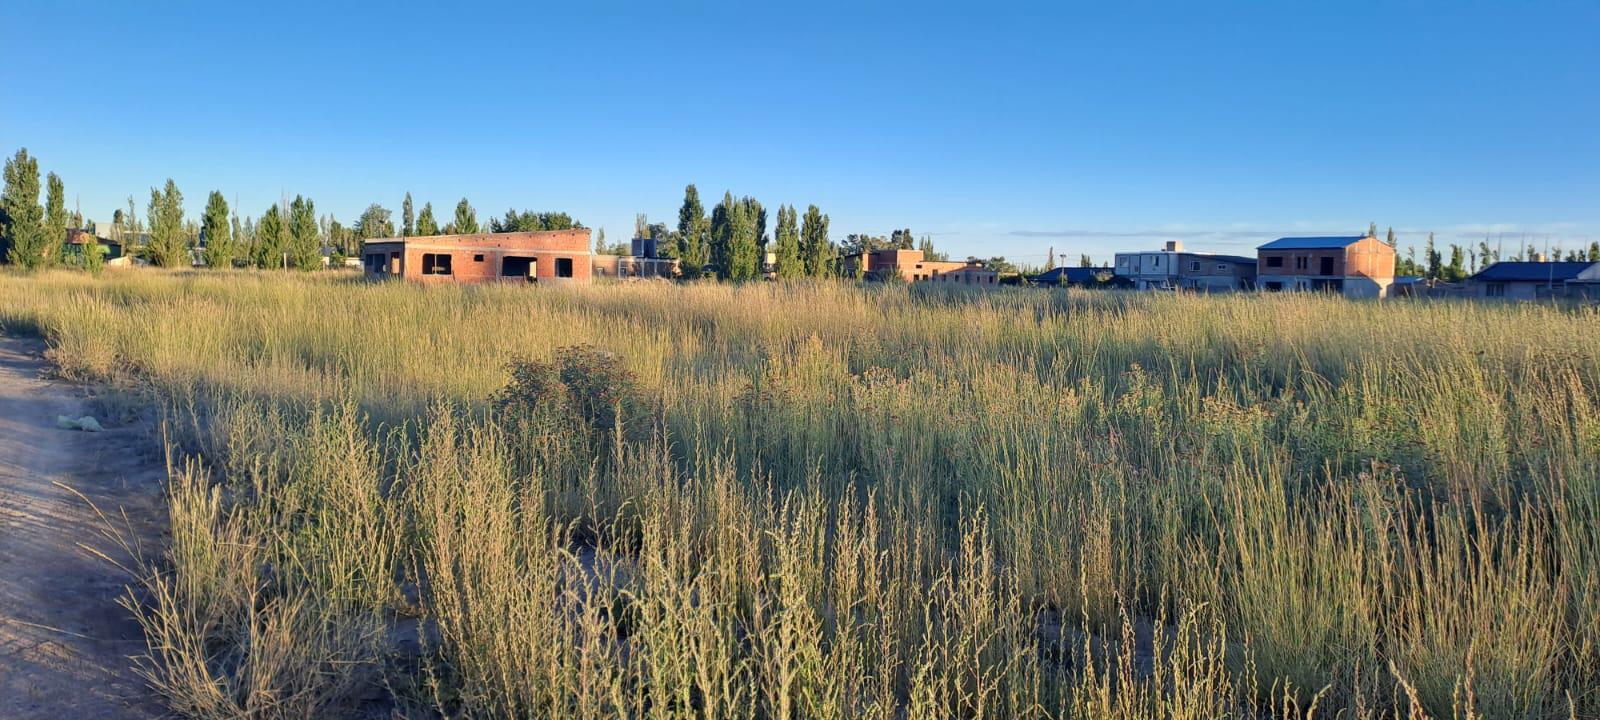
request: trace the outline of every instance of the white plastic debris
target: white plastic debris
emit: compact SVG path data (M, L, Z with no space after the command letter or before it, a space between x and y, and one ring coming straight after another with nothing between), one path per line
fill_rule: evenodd
M76 419L63 415L59 415L57 420L58 426L63 429L74 429L89 432L99 432L104 429L99 422L92 416L86 415Z

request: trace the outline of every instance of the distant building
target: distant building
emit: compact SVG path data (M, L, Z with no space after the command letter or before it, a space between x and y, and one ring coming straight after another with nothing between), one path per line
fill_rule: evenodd
M841 269L845 277L852 277L858 274L869 280L885 280L896 275L910 283L935 280L944 273L967 269L974 261L962 262L925 260L921 250L882 249L863 253L857 253L840 257Z
M592 276L592 258L590 252L590 231L581 227L570 230L392 238L366 240L361 262L366 275L373 278L398 278L427 283L451 283L522 282L555 283L589 282Z
M1251 257L1228 255L1215 255L1200 253L1182 253L1177 256L1178 284L1179 289L1210 293L1221 293L1254 290L1257 278L1257 259Z
M1465 284L1467 296L1486 298L1500 298L1516 300L1530 300L1569 297L1600 299L1600 262L1533 262L1504 261L1494 263L1468 278Z
M1116 253L1114 265L1116 275L1129 281L1135 290L1169 290L1178 288L1178 270L1179 256L1183 253L1181 241L1168 241L1162 250L1150 251Z
M1116 275L1127 280L1136 290L1188 290L1200 292L1228 292L1254 289L1256 277L1256 258L1184 250L1181 241L1167 241L1162 250L1124 253L1116 253L1114 266Z
M676 278L679 274L679 262L675 259L658 257L659 246L657 238L634 237L630 243L631 255L619 255L596 253L591 258L593 277L624 279L653 278Z
M952 284L985 289L992 289L998 285L998 272L988 268L984 262L976 259L971 259L959 267L951 270L934 272L931 276L925 277L925 281L943 284Z
M599 254L594 254L591 259L593 276L599 278L633 279L638 278L661 278L668 279L677 277L679 270L679 263L677 259Z
M65 243L65 253L70 256L81 256L85 245L94 242L98 243L103 250L102 260L113 260L122 256L122 245L114 240L98 237L93 233L83 228L68 228Z
M1396 276L1393 280L1389 295L1393 297L1408 297L1421 296L1427 294L1429 290L1427 282L1420 276Z
M1385 297L1394 281L1395 249L1373 236L1341 236L1337 237L1285 237L1258 247L1257 283L1262 290L1270 292L1295 291L1316 291L1340 293L1348 297Z

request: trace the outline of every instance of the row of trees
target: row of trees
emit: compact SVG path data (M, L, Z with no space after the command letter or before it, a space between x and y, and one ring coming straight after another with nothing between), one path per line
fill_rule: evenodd
M1513 262L1543 259L1553 261L1600 262L1600 241L1591 242L1587 249L1564 250L1559 244L1546 254L1533 244L1523 245L1519 239L1516 249L1503 258L1499 243L1492 247L1488 235L1475 247L1450 244L1447 255L1436 246L1434 233L1430 232L1424 245L1422 261L1418 262L1416 246L1409 246L1404 257L1397 257L1395 272L1396 276L1414 276L1448 282L1458 282L1502 259ZM1392 247L1397 247L1397 238L1392 227L1387 230L1385 242ZM1376 237L1376 224L1369 225L1369 234Z
M40 203L41 186L38 161L24 147L4 163L4 186L0 193L0 258L11 264L31 269L67 263L78 264L97 271L102 263L104 248L93 242L86 244L81 254L67 252L68 227L81 227L84 223L80 213L66 211L64 182L55 172L48 173L44 185L44 204Z
M839 256L888 248L921 249L929 260L947 259L935 250L930 238L924 237L918 244L910 229L896 229L889 238L851 233L841 245L831 241L829 234L830 218L815 205L809 205L803 214L793 205L779 205L772 234L768 236L768 212L758 200L747 196L737 198L728 191L707 215L696 185L687 185L675 228L637 216L635 236L655 239L660 256L679 259L682 274L690 279L709 276L738 281L761 277L771 245L772 271L778 278L828 277L840 274ZM595 244L599 252L625 252L624 245L607 246L602 235Z
M324 251L337 260L359 252L362 241L397 235L391 212L375 202L348 228L331 215L318 216L311 198L299 195L268 207L259 217L241 217L220 191L211 191L199 223L185 218L183 194L171 178L161 188L152 188L143 221L139 218L134 199L129 196L127 208L114 211L109 235L127 252L161 266L190 266L197 260L209 267L322 268ZM79 214L65 211L64 182L53 172L46 177L44 205L39 200L41 187L38 162L24 147L5 163L4 190L0 197L0 259L28 269L75 263L96 271L102 263L104 248L97 242L84 242L82 252L68 252L68 227L91 227ZM415 213L410 192L403 200L401 234L409 237L481 232L476 211L465 197L457 204L453 220L440 228L430 202ZM490 220L491 232L568 229L583 226L567 213L510 210L501 218Z

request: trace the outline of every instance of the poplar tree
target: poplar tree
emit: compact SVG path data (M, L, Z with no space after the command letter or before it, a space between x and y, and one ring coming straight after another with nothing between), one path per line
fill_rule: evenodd
M105 248L99 243L99 239L91 235L90 240L82 248L82 268L92 275L98 275L104 266L104 260Z
M1395 233L1391 226L1387 231L1385 243L1392 247L1397 247L1397 241Z
M1460 282L1466 275L1462 248L1456 244L1452 244L1449 264L1444 269L1444 278L1449 281L1454 282Z
M403 236L413 236L415 229L415 220L413 212L413 202L411 194L407 191L402 206L402 222L403 220L402 233Z
M26 269L38 267L43 262L43 211L39 204L40 187L37 161L23 147L4 166L4 190L0 197L0 220L3 224L3 234L7 262Z
M807 275L819 278L827 276L830 272L832 249L828 235L829 217L821 213L815 204L809 206L803 219L802 236L802 253Z
M727 239L727 277L737 282L760 278L761 274L761 250L760 233L765 213L755 201L747 197L729 207L726 235Z
M184 230L182 196L174 181L169 178L163 189L152 188L150 201L146 213L149 224L149 242L147 248L151 262L163 267L176 267L184 263L188 248Z
M465 197L457 204L455 212L454 231L458 234L475 234L480 232L476 213Z
M42 246L43 255L42 264L47 267L58 264L63 257L68 223L68 214L64 205L64 186L60 177L52 171L47 177Z
M418 236L435 236L439 234L439 231L430 202L424 204L417 221L415 231Z
M710 260L710 253L708 233L709 225L695 185L690 183L685 189L685 197L679 213L678 236L679 245L677 255L680 260L680 270L686 278L697 278L701 276L703 268Z
M731 215L736 204L730 192L725 192L724 199L712 209L709 226L709 250L710 262L718 276L725 279L729 277L731 271L732 223Z
M777 215L777 222L775 231L776 251L776 273L779 278L792 279L804 276L806 270L801 251L800 236L796 211L792 206L780 205Z
M1436 250L1434 238L1434 234L1430 231L1425 248L1426 276L1429 279L1440 279L1442 270L1442 261L1441 254Z
M231 269L236 250L235 239L236 235L230 223L228 204L220 191L212 191L209 196L202 220L201 233L205 243L202 253L205 264L211 268ZM232 222L238 222L235 217Z
M320 240L319 229L313 203L310 199L297 195L291 204L288 228L289 239L288 250L288 261L291 266L301 270L315 269L321 267Z
M747 217L752 223L757 251L757 260L758 272L765 253L767 242L766 232L767 226L767 213L761 203L752 197L747 196L741 199Z
M284 221L278 205L274 204L265 212L256 226L255 233L256 240L252 259L259 268L279 268L283 266L284 260L283 254L287 243Z

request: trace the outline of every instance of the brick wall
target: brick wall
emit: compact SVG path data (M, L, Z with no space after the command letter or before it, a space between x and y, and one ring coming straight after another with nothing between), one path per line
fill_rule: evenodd
M592 277L592 263L589 251L589 229L559 231L415 237L367 242L363 253L363 265L369 275L399 276L409 280L426 283L473 283L534 280L543 283L588 282Z

